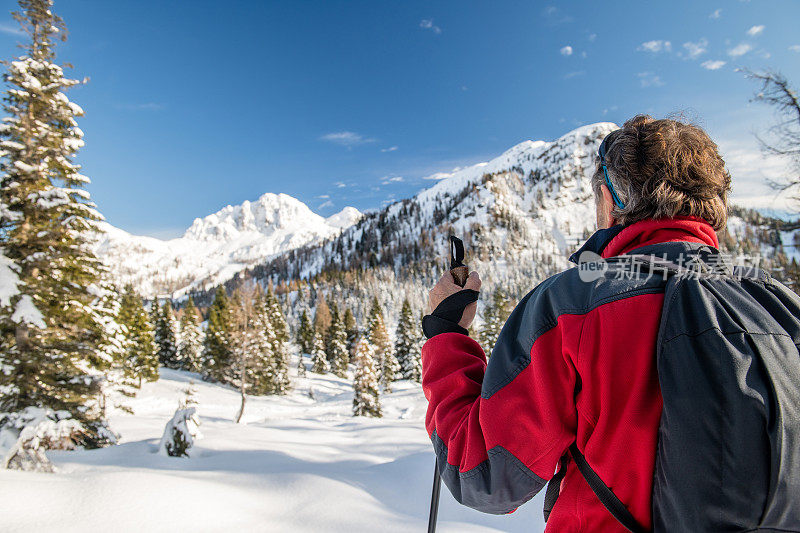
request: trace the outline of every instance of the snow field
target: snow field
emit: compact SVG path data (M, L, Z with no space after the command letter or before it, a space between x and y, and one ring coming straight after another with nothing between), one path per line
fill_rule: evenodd
M234 389L201 381L196 375L162 368L160 381L145 384L136 398L128 402L135 415L119 411L110 412L111 427L121 435L121 444L100 450L48 453L60 471L52 474L0 470L0 531L138 531L413 532L426 530L434 457L423 425L427 403L418 384L405 381L395 382L393 393L381 397L384 419L351 417L353 392L349 381L329 375L292 376L294 389L285 397L249 397L242 424L232 423L241 399ZM443 487L439 532L542 531L542 493L511 516L491 516L460 506ZM190 380L195 382L202 437L197 441L190 458L172 458L155 453L165 424L171 418Z

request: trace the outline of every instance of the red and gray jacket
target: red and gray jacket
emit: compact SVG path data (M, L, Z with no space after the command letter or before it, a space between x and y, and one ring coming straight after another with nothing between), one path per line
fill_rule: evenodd
M498 514L509 513L538 493L555 473L569 446L574 442L597 473L644 527L652 527L651 497L659 422L662 409L655 353L664 293L664 281L589 283L581 281L578 270L573 268L547 279L522 299L504 326L488 363L478 342L455 330L434 335L422 348L423 387L429 405L425 424L438 457L443 480L458 501L481 511ZM643 250L656 255L669 243L697 243L717 248L717 236L708 223L691 217L662 220L645 220L626 227L619 226L596 232L576 255L588 249L606 258ZM626 531L602 505L574 464L569 462L558 499L547 523L547 531Z

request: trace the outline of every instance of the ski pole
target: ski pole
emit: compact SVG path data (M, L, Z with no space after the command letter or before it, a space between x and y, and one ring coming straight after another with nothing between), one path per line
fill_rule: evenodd
M441 490L441 477L438 468L438 457L436 460L434 474L430 509L428 525L428 533L435 533L436 529L438 514L439 497Z
M469 273L468 267L463 263L464 257L464 248L462 240L452 235L450 237L450 272L455 283L461 287L464 287ZM441 487L441 478L438 465L438 457L436 460L431 499L428 527L428 533L435 533L438 516L438 510Z

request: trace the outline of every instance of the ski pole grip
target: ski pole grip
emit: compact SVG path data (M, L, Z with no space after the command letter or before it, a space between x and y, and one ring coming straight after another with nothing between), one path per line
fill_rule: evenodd
M465 286L468 276L468 267L464 266L460 266L452 269L450 271L451 274L455 283L461 287Z
M469 268L463 263L464 257L464 246L462 240L452 235L450 237L450 250L451 254L450 267L450 272L455 283L461 287L464 287L469 274Z

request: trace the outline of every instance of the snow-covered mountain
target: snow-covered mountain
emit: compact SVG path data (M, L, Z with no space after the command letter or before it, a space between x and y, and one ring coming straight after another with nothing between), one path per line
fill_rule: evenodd
M103 224L104 234L96 241L96 252L110 268L116 280L122 284L131 283L143 295L150 297L160 294L179 296L190 290L202 290L226 281L249 265L267 260L292 249L334 237L360 219L361 213L354 208L348 207L328 218L315 214L302 202L288 195L266 193L254 202L246 201L238 206L228 206L213 214L195 220L182 237L168 240L132 235L107 223Z
M452 233L463 238L467 249L467 264L481 273L485 295L500 287L515 301L548 276L568 267L568 256L595 228L595 219L591 177L597 148L604 137L618 127L610 122L579 127L554 141L524 141L488 162L436 176L441 181L413 196L366 215L335 238L298 248L249 269L245 275L265 284L310 279L309 291L290 300L289 316L297 315L300 309L313 305L320 292L333 301L350 308L358 319L364 317L373 298L377 296L386 314L388 324L395 324L403 299L407 298L417 314L421 311L429 288L447 266L448 235ZM196 300L206 304L210 302L211 293L196 294Z

